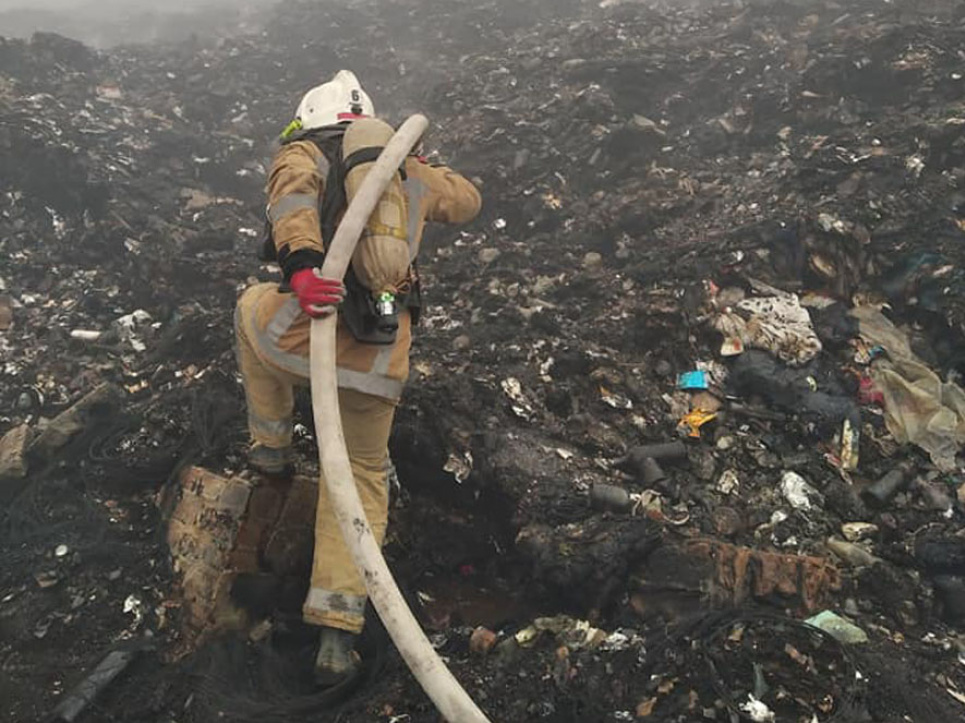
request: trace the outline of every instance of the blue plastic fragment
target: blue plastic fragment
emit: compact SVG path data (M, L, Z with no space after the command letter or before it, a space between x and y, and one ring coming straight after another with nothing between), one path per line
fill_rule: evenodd
M678 389L685 390L704 390L708 389L708 377L707 372L698 370L679 374L677 382Z

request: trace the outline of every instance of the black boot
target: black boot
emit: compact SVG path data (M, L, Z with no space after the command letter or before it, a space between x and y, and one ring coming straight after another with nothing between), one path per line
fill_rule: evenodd
M320 686L328 687L336 685L347 680L358 670L361 660L355 649L357 635L347 631L322 625L319 636L319 647L316 659L314 675L316 683Z

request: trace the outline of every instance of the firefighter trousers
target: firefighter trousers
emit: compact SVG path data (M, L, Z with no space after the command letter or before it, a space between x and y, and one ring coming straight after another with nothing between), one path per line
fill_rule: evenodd
M254 287L241 296L235 315L236 349L247 402L249 427L252 442L276 448L291 445L294 387L309 384L308 376L295 373L296 365L286 363L285 368L273 362L279 353L258 329L258 306L268 297ZM303 608L304 620L310 624L330 626L357 633L362 630L367 597L364 585L340 532L324 479L320 479L315 528L315 540L311 586ZM383 541L387 524L388 504L388 442L398 401L348 388L339 388L339 403L345 441L356 485L371 528L379 544ZM307 352L305 348L305 367L307 371Z

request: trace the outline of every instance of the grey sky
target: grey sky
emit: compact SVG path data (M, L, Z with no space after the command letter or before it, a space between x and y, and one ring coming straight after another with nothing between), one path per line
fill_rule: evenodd
M143 9L148 8L158 9L169 8L189 8L204 4L193 0L167 0L163 3L159 3L155 0L120 0L113 2L90 0L0 0L0 11L15 9L50 10L67 9L75 9L82 6L101 7L108 5ZM210 4L224 4L225 0L213 0Z

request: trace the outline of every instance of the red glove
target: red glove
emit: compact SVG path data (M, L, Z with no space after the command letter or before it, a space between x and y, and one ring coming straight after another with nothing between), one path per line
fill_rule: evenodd
M343 301L346 291L342 280L325 278L319 276L316 269L305 268L297 271L291 276L290 285L297 297L302 310L309 316L315 318L321 318L333 313L335 308Z

